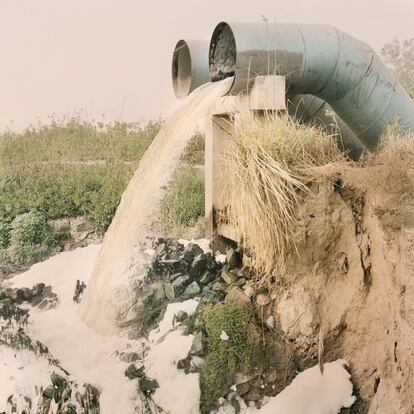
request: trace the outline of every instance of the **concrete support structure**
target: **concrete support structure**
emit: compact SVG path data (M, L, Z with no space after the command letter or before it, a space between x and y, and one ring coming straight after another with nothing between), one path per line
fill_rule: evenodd
M223 214L226 208L225 200L219 200L217 196L217 187L223 176L223 155L226 151L225 147L228 139L233 134L240 111L251 110L259 115L264 112L286 111L285 86L285 78L281 76L271 75L256 77L254 85L248 95L242 95L225 96L218 101L209 121L206 126L205 137L205 204L207 237L212 241L214 251L218 235L239 242L238 229L225 221Z

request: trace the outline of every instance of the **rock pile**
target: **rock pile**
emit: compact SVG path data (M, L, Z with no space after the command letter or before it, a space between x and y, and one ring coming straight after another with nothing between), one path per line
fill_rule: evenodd
M37 307L41 309L49 309L55 307L58 302L58 297L52 290L52 286L46 286L42 283L38 283L31 288L24 287L20 288L8 288L0 290L0 308L6 305L15 304L20 305L25 302L34 307Z
M239 250L230 248L220 262L211 252L205 252L199 245L192 243L185 245L174 239L157 238L153 242L154 254L145 278L137 281L135 288L136 295L134 303L128 314L121 317L124 321L124 327L130 329L131 336L139 337L148 333L159 322L168 303L181 301L199 296L202 304L213 304L223 301L227 294L234 286L243 287L249 278L249 268L242 265L242 254Z
M51 385L42 390L40 396L37 406L36 414L47 414L51 412L69 414L100 414L100 409L99 398L100 392L94 387L87 383L81 386L73 382L54 372L51 375Z
M257 289L253 283L247 257L243 258L243 254L240 248L228 248L226 254L219 257L203 250L199 245L192 243L186 245L176 240L160 238L153 241L154 253L145 278L138 283L135 310L139 318L134 320L135 327L146 327L139 334L144 334L155 328L162 317L168 303L183 301L187 299L197 297L200 304L195 313L190 316L181 310L174 316L174 325L183 327L185 333L194 335L192 347L188 355L177 362L177 368L187 373L201 373L208 350L208 341L204 325L204 312L218 303L235 301L251 307L261 331L266 339L264 357L258 360L256 371L248 374L238 374L231 388L223 391L222 396L238 410L241 404L252 404L259 408L267 398L275 395L282 390L293 377L294 367L290 346L274 333L276 328L273 316L274 298L265 288ZM151 395L158 385L154 380L146 376L144 368L137 353L123 353L118 356L126 362L132 363L124 373L128 378L138 380L140 390L146 401L151 402Z
M92 225L86 218L82 216L57 219L55 220L50 220L49 223L54 233L58 246L55 251L64 251L73 250L74 248L100 242L101 238L96 232L96 231Z

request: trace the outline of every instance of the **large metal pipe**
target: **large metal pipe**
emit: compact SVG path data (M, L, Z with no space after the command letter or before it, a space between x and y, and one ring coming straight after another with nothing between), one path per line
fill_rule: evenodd
M325 101L312 95L297 95L287 101L287 109L290 116L302 123L315 125L322 128L336 139L338 146L353 160L358 160L363 153L367 152L367 149L347 125L333 110Z
M208 59L209 43L202 40L182 40L178 41L174 50L172 62L172 79L173 87L176 97L180 99L185 97L198 87L210 81L210 78L208 70Z
M287 106L289 114L300 122L307 123L311 123L322 127L336 138L340 147L347 152L352 159L358 159L365 149L363 145L360 141L347 126L323 100L310 95L298 95L289 100ZM172 62L172 81L175 94L179 98L185 97L195 89L205 83L209 81L209 71L208 58L209 42L200 40L180 40L177 44L174 50Z
M414 130L414 102L382 62L371 47L336 28L328 25L290 24L272 24L267 22L253 23L232 23L222 22L215 29L210 43L209 58L210 74L213 82L234 75L234 81L230 93L238 93L248 90L251 86L255 76L275 73L286 77L287 93L293 97L299 94L311 94L327 102L366 146L371 149L375 147L381 134L389 123L398 121L403 129Z

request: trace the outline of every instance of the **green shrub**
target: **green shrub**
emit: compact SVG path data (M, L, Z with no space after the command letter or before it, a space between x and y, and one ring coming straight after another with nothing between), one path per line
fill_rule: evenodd
M99 233L103 234L110 224L120 201L122 194L128 183L129 179L128 171L121 168L117 170L114 169L108 172L104 178L99 190L90 193L90 197L89 204L82 204L82 210Z
M97 160L114 161L135 161L140 159L143 155L162 125L162 121L137 122L133 123L118 122L108 123L86 121L77 116L66 119L52 119L50 123L35 126L27 129L23 133L5 132L0 137L0 159L2 163L13 167L38 163L93 161Z
M182 167L175 172L161 202L160 209L160 226L162 231L166 234L172 236L184 236L189 228L193 228L199 226L204 216L204 179L195 169L188 167Z
M182 155L181 160L188 163L192 165L200 165L205 163L205 137L200 133L196 133L189 142L187 146Z
M10 242L11 225L8 219L0 219L0 249L4 249L8 247Z
M39 212L30 212L18 216L14 219L11 225L10 244L7 252L11 262L18 265L29 265L44 259L49 254L54 243L53 233L44 215Z
M83 121L78 118L59 121L53 120L50 124L28 129L22 133L8 132L0 135L0 217L5 218L10 222L18 215L35 210L44 213L47 219L55 219L83 215L87 217L99 233L104 233L109 225L118 205L120 198L143 155L162 125L161 121L142 123L124 123L116 122L108 124Z
M234 382L234 377L237 372L250 373L254 370L256 363L261 357L262 352L261 339L257 328L254 322L254 316L250 307L238 302L230 302L217 305L207 311L204 318L207 337L207 355L200 376L201 398L201 413L206 414L216 408L218 399L223 396ZM228 341L220 338L223 330L228 336Z

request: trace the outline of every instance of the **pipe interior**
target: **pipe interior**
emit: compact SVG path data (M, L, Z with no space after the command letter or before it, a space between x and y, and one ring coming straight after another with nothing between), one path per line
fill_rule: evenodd
M229 25L223 22L218 25L213 33L210 45L209 56L210 75L212 81L218 81L235 75L236 65L236 45L234 35Z
M180 40L177 44L173 53L172 70L173 89L177 98L182 98L187 96L190 92L192 77L192 67L190 50L187 44L184 40Z

